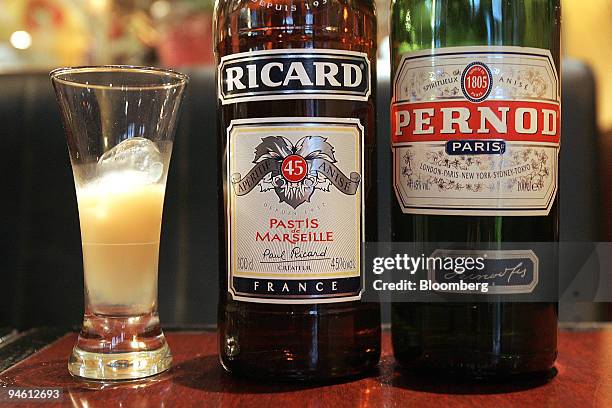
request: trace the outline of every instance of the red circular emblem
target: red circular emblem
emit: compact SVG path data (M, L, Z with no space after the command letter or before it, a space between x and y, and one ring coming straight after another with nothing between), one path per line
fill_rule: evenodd
M283 161L281 167L281 171L284 178L288 181L293 183L297 183L301 181L306 177L308 168L306 160L302 156L295 154L293 154L286 157Z
M473 102L479 102L487 98L491 91L492 87L492 75L490 69L483 63L476 62L468 65L465 69L462 75L462 80L461 82L462 90L467 99Z

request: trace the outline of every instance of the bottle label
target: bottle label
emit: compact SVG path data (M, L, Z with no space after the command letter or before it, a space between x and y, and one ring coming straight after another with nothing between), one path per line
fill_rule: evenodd
M218 96L223 105L241 102L289 99L334 99L367 101L371 92L371 68L367 54L359 52L329 49L274 49L232 54L221 58L217 75Z
M550 52L541 48L504 47L456 47L404 54L394 80L391 111L394 188L398 202L404 213L443 215L480 215L535 216L547 215L556 197L558 178L558 157L560 137L560 96L558 75Z
M462 281L477 284L488 284L487 294L491 295L504 294L515 294L532 293L538 284L539 278L539 260L536 254L531 250L461 250L437 249L432 253L431 258L458 259L467 257L472 259L481 258L483 262L483 269L476 268L460 273L439 267L435 264L428 268L428 279L433 283L443 284L454 283ZM462 293L483 294L478 290L469 290L438 290L442 292Z
M360 263L360 250L363 234L362 186L363 164L362 154L364 130L358 119L287 117L283 118L257 118L233 120L227 130L228 246L228 291L235 300L265 303L320 303L350 301L360 299L363 285Z

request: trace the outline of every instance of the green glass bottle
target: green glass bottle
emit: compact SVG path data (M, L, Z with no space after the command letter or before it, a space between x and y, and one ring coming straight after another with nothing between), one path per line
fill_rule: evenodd
M393 172L394 190L392 218L392 237L395 242L446 242L485 245L504 259L503 243L512 242L554 242L558 240L558 157L560 125L560 84L558 75L560 60L560 0L473 1L469 0L395 0L392 4L391 31L391 59L393 86L392 118ZM486 301L470 303L395 303L392 307L394 357L405 367L433 370L437 373L483 378L550 371L556 358L557 302L516 303L499 301L490 296ZM555 273L556 264L540 262L540 270ZM528 293L526 286L518 288L516 293Z

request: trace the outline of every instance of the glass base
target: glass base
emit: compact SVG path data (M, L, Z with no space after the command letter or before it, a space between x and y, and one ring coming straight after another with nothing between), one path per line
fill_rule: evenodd
M76 377L80 377L92 380L107 380L111 381L120 380L131 380L143 378L158 374L170 368L172 363L172 357L169 346L164 342L161 348L154 350L133 352L111 353L103 353L89 352L81 349L77 346L75 346L69 360L68 365L69 372Z
M131 315L123 308L105 306L104 310L109 314L101 315L86 311L82 327L68 364L68 369L73 376L94 380L105 380L109 381L124 380L135 380L155 375L166 370L171 366L172 358L171 353L159 324L159 318L154 308L148 313L140 315Z

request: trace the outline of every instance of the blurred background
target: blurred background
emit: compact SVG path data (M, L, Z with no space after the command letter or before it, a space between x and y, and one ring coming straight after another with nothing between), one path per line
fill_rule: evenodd
M213 0L0 0L0 137L4 159L0 163L4 193L0 205L3 216L0 252L0 325L22 328L45 325L77 325L82 317L82 270L76 199L60 120L47 72L57 66L116 64L151 65L180 69L192 76L176 139L164 213L160 270L160 315L165 325L214 324L216 315L217 277L217 212L216 189L217 168L215 160L200 160L199 153L216 151L215 111L216 107L212 45ZM561 169L561 238L566 241L612 241L612 189L607 181L612 179L612 77L608 68L612 55L612 0L563 0L563 127ZM388 121L388 0L377 0L379 27L379 174L389 174ZM573 304L561 305L561 320L577 321L612 320L612 308L606 304ZM390 188L388 178L382 177L379 184L381 226L385 225ZM381 240L387 239L388 231L381 227Z
M209 65L213 63L212 44L212 22L213 0L58 0L0 0L0 68L5 71L42 70L55 66L114 64L129 64L175 66L194 66Z

